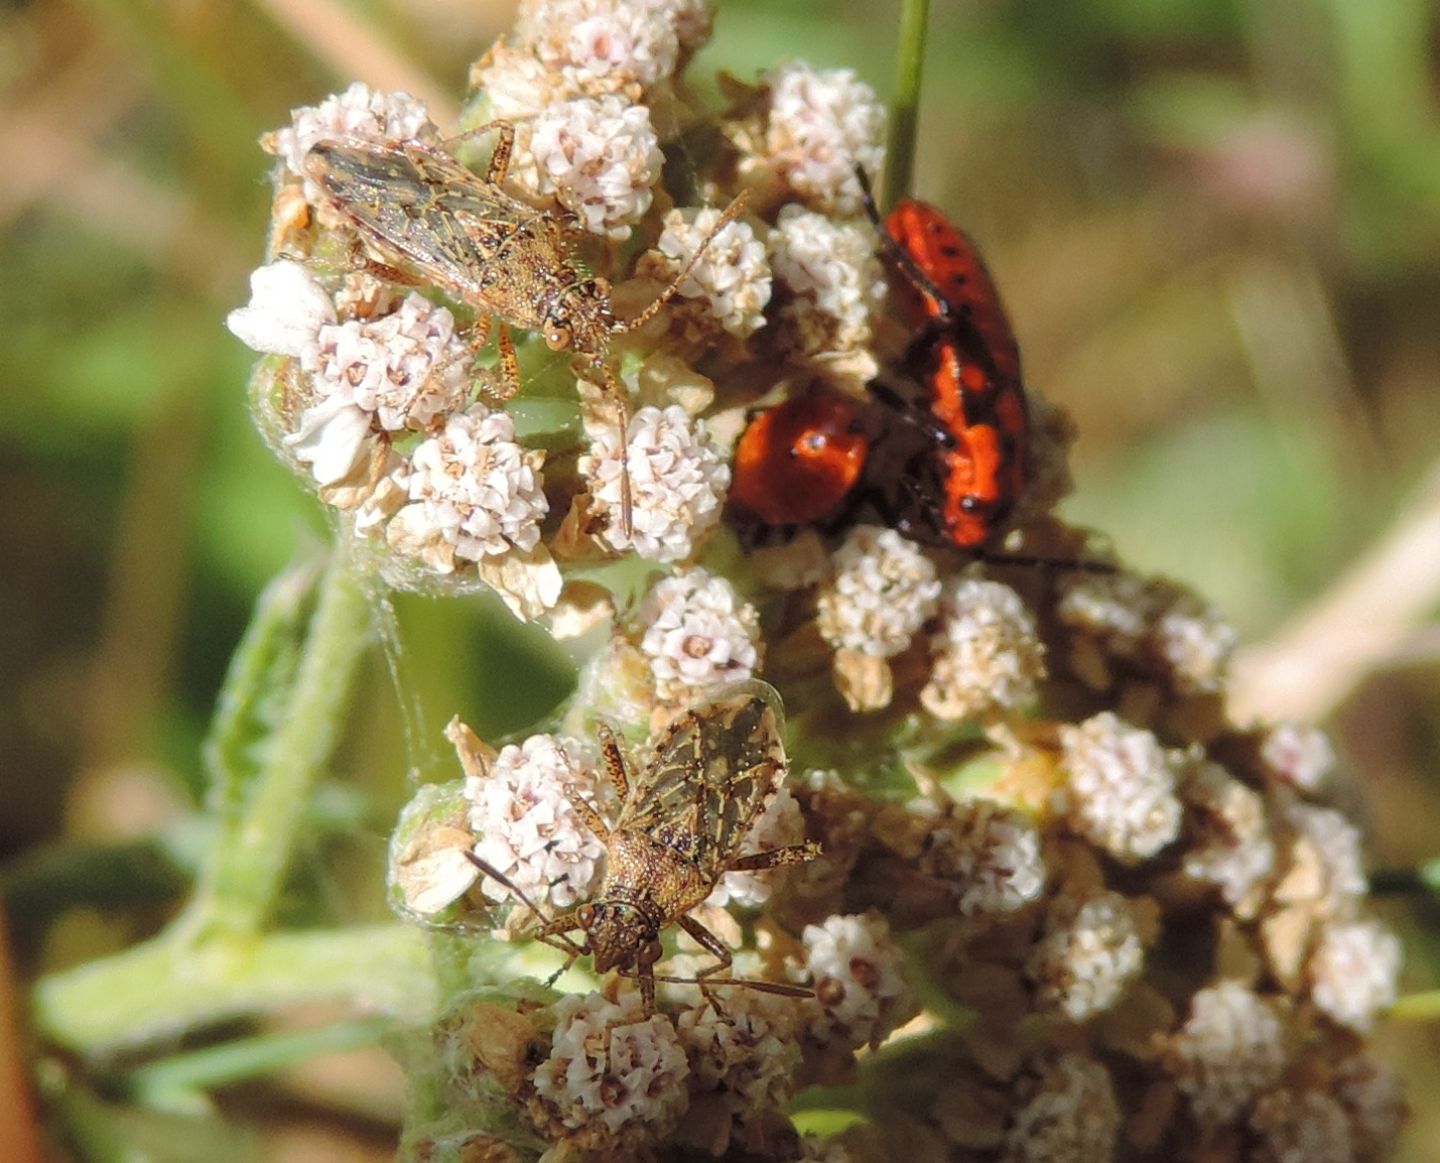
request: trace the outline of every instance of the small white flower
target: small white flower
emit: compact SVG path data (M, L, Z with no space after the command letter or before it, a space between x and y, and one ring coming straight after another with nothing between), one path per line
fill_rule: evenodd
M517 23L518 44L531 50L547 69L560 75L574 91L594 94L635 92L671 77L677 66L682 46L689 49L703 42L709 31L709 13L703 0L535 0L522 6Z
M478 837L474 852L523 891L531 900L563 910L592 895L597 885L606 848L578 814L566 788L571 785L589 794L598 788L591 768L574 766L584 754L577 742L548 735L534 735L521 744L504 746L484 774L467 776L464 795L472 802L469 824ZM508 895L505 887L487 876L482 887L495 900Z
M824 640L836 649L846 649L885 659L903 652L923 623L935 613L941 588L934 565L917 546L892 529L863 525L853 530L832 556L833 575L821 589L818 599L818 628Z
M1040 1001L1061 1010L1074 1021L1083 1022L1111 1008L1143 968L1145 952L1131 903L1118 893L1105 892L1083 901L1064 895L1051 902L1040 939L1032 946L1026 965L1027 976L1037 984Z
M599 99L583 97L553 103L518 128L516 162L510 171L513 183L539 197L552 197L578 216L582 229L623 241L651 204L653 185L659 178L664 159L646 107L610 95Z
M1233 907L1241 903L1274 870L1276 853L1263 798L1214 763L1200 758L1188 766L1181 792L1190 811L1192 836L1183 857L1182 868L1187 876L1216 885L1226 903Z
M412 292L395 311L377 319L351 320L321 327L317 345L301 360L304 367L314 373L316 390L323 396L348 402L375 414L381 427L388 431L424 430L437 415L461 408L470 385L466 343L456 335L451 312Z
M306 359L317 347L322 328L336 321L335 307L330 297L306 267L296 261L281 259L258 268L250 276L251 296L248 305L230 312L225 323L229 330L254 351Z
M556 1023L548 1058L536 1069L532 1083L550 1115L568 1130L601 1129L612 1134L640 1125L657 1136L671 1130L689 1102L686 1083L689 1070L684 1049L670 1018L657 1014L645 1019L638 994L625 993L617 1005L594 992L588 996L566 995L553 1006Z
M1274 1086L1282 1076L1288 1059L1282 1024L1275 1004L1235 981L1224 981L1193 995L1190 1017L1170 1042L1170 1066L1181 1092L1188 1097L1193 1114L1203 1123L1223 1125L1235 1122L1260 1094Z
M317 484L323 488L354 484L371 462L378 436L373 430L371 413L341 399L327 399L306 408L300 416L296 431L283 437L283 443L297 462L308 465Z
M848 69L816 70L801 61L777 66L767 78L771 90L769 120L765 143L768 165L776 169L799 195L824 213L840 216L857 214L861 207L861 191L854 172L857 166L873 177L880 170L884 157L885 111L873 90Z
M689 262L709 237L704 253L679 288L677 297L702 301L709 318L727 332L743 340L765 324L764 310L771 297L772 279L766 248L748 221L734 220L710 237L722 213L713 206L687 210L673 209L665 215L663 231L653 250L643 257L638 271L667 283Z
M623 526L624 475L616 426L595 425L590 450L580 458L579 470L591 483L591 496L608 519L600 536L615 550L631 549L641 557L669 563L690 558L719 522L730 479L730 465L709 436L703 422L693 421L682 406L672 404L664 408L642 407L630 419L627 429L627 453L631 503L632 533L627 537Z
M1371 1029L1376 1013L1395 1002L1402 953L1399 939L1376 921L1358 921L1327 926L1309 963L1308 970L1312 983L1311 996L1317 1006L1336 1022L1362 1033Z
M865 1045L878 1046L890 1032L914 1015L918 1008L906 978L903 953L891 936L887 921L874 913L830 916L822 925L807 925L801 934L806 951L805 970L814 986L815 998L804 1005L810 1012L809 1033L821 1045L838 1043L852 1049Z
M693 569L659 581L643 599L636 614L643 633L638 649L648 658L660 697L673 700L709 687L751 678L759 664L759 625L755 609L742 601L728 581L700 569Z
M448 573L457 568L456 559L473 561L509 553L514 548L526 553L536 548L540 535L539 523L549 509L541 487L540 466L544 453L528 451L514 441L514 425L509 416L474 404L468 411L450 416L441 434L421 442L414 450L408 488L410 502L391 521L386 531L393 548L421 557L435 572Z
M1073 829L1123 862L1132 864L1154 855L1178 836L1183 811L1176 795L1176 772L1171 758L1152 733L1128 725L1111 712L1103 712L1077 726L1063 725L1060 734L1069 780L1057 800Z
M838 223L823 214L791 204L783 208L768 241L773 276L787 291L779 314L791 330L801 354L812 356L833 356L866 348L872 337L872 320L887 294L884 273L877 256L873 227Z
M1260 743L1260 759L1270 774L1304 792L1317 791L1335 764L1335 753L1327 735L1318 728L1285 720L1269 726L1263 733Z
M303 106L292 111L292 125L261 138L263 147L279 158L291 173L302 176L304 158L314 146L323 141L357 141L378 144L391 144L404 141L433 139L439 131L429 119L426 104L404 92L385 93L373 90L360 82L354 82L342 93L328 97L317 106ZM307 200L318 201L318 191L310 190L307 183Z
M940 602L941 627L931 636L932 674L921 694L922 705L937 717L951 721L1012 709L1034 700L1039 681L1045 677L1044 650L1034 620L1017 592L1001 583L970 578L956 578L947 582Z
M912 810L936 819L916 864L922 872L952 883L958 911L963 915L1011 913L1039 897L1046 884L1046 871L1038 829L1026 815L987 799L979 798L953 805L941 815L931 801L923 800L911 806Z
M1296 802L1285 810L1285 820L1297 833L1306 856L1317 861L1323 881L1317 888L1333 913L1344 914L1368 890L1360 832L1345 816L1335 810Z
M1103 1064L1079 1053L1067 1053L1044 1067L1034 1085L1035 1091L1015 1113L1007 1137L1003 1163L1086 1163L1111 1159L1122 1128L1122 1117L1111 1076Z

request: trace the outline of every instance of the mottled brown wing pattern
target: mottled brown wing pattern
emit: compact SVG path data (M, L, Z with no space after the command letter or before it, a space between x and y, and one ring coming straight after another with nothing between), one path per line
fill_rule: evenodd
M520 225L545 217L539 212L493 186L443 152L413 145L380 146L319 143L306 158L306 172L325 189L335 207L350 220L367 240L427 273L436 283L466 299L485 298L479 275Z
M696 864L708 879L718 879L777 788L786 766L777 699L772 689L759 681L734 685L684 712L660 737L647 764L636 779L614 830L646 833Z

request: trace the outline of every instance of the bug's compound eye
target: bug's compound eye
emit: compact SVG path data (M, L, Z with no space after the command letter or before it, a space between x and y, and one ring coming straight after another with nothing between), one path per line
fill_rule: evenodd
M593 926L597 915L595 905L587 903L579 906L575 911L575 919L581 927L588 930Z
M553 325L546 329L544 338L547 345L551 350L559 351L567 349L571 346L573 336L572 332L568 327Z

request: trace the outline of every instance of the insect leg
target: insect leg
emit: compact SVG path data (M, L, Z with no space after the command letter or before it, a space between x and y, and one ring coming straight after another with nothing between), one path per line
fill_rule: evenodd
M739 871L754 872L806 862L822 855L823 849L818 842L808 841L801 844L783 847L736 858L725 866L724 872Z
M813 997L813 991L805 987L740 978L712 976L731 968L733 956L729 948L707 928L691 916L683 915L677 921L685 931L716 959L717 963L699 971L692 979L667 975L652 975L655 981L679 984L696 984L707 1002L719 1012L720 1008L711 991L716 986L731 986L744 987L783 996L798 997Z
M502 374L502 393L498 398L503 401L510 399L520 390L520 368L514 344L506 324L502 320L500 324L497 343Z
M595 836L603 843L607 844L612 830L597 809L587 800L576 785L567 782L565 786L565 794L578 815Z
M493 150L484 181L500 187L505 182L514 145L516 131L513 123L504 119L495 119L441 141L439 148L453 154L454 147L495 130L498 134L498 140Z
M597 734L601 747L606 774L619 799L622 803L627 800L631 783L628 765L624 751L610 725L601 723L597 728Z

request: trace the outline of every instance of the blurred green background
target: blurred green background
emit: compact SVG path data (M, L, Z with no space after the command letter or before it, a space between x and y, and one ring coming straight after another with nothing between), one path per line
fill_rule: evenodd
M1010 307L1034 385L1078 420L1070 517L1108 532L1130 562L1190 581L1231 616L1251 648L1247 707L1316 716L1333 731L1342 759L1340 798L1364 819L1376 868L1405 868L1437 853L1440 629L1433 620L1440 588L1440 115L1440 9L1422 0L934 0L915 184L980 240ZM261 586L300 551L325 540L325 524L249 427L243 392L253 356L222 327L262 254L270 188L256 136L353 79L412 90L453 111L470 61L513 20L513 4L469 0L34 0L0 7L0 228L5 420L0 437L0 519L6 550L0 581L0 850L19 971L27 975L130 942L179 898L184 858L139 861L116 883L51 855L58 843L112 845L159 833L179 837L201 783L198 749L229 656ZM379 914L383 838L408 785L395 774L439 762L439 727L457 710L486 735L519 727L566 693L570 661L484 604L396 601L404 705L381 658L360 693L363 713L318 835L344 870L326 907L351 918ZM803 44L812 64L853 67L889 98L898 13L875 0L721 0L715 37L691 75L725 68L746 79ZM239 1123L335 1152L389 1153L386 1097L359 1100L354 1085L292 1090L281 1113L237 1099ZM1417 1107L1406 1159L1430 1159L1440 1131L1435 1027L1413 1021L1382 1035ZM1431 988L1440 959L1434 904L1401 898L1385 909L1408 943L1407 990ZM121 919L100 911L119 901L146 907ZM1273 680L1278 659L1302 678L1287 686ZM516 650L534 660L517 683Z

